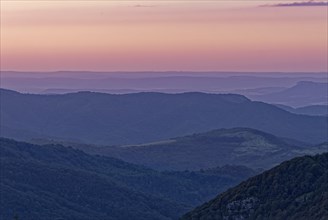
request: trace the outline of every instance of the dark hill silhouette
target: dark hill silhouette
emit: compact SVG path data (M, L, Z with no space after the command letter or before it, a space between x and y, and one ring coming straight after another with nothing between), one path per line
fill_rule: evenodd
M25 140L42 137L75 141L97 144L132 144L150 142L219 128L246 127L258 129L279 136L291 138L306 142L319 143L327 140L327 117L317 117L292 114L272 105L259 102L254 102L241 95L229 94L184 93L180 94L144 93L117 95L87 92L81 92L62 95L45 95L23 94L6 90L1 90L1 136ZM31 137L22 137L21 134L29 134Z
M328 195L327 191L328 187L328 153L315 156L306 156L293 159L259 175L251 178L237 186L223 193L214 199L206 203L185 215L180 219L185 220L204 219L213 220L223 220L227 219L232 220L242 219L247 220L263 219L270 220L280 219L297 220L323 220L328 218Z
M58 145L37 145L0 138L1 179L0 184L0 219L12 219L16 213L20 219L31 220L58 219L83 220L98 219L106 219L125 220L129 219L142 220L151 219L166 220L175 219L192 207L200 204L231 186L236 184L254 174L252 170L239 166L228 166L197 172L160 172L108 157L90 155L78 150Z

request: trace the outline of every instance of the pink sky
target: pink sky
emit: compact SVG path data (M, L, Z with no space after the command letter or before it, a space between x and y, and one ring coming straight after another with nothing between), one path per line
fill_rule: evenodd
M112 71L120 70L135 71L154 70L231 71L327 71L327 6L258 7L264 4L280 3L280 1L173 1L35 1L11 1L1 0L1 70L34 71L77 70Z

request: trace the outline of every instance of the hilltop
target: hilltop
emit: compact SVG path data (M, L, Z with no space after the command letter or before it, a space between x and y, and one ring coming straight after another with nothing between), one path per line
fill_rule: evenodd
M283 161L298 156L327 152L328 148L324 144L312 146L308 144L293 140L275 136L271 134L254 129L248 128L233 128L229 129L218 129L186 136L179 137L157 142L139 145L133 145L113 147L99 147L79 145L74 146L94 154L99 154L117 157L126 161L143 165L161 170L192 170L205 169L217 166L223 166L227 164L240 165L246 166L255 169L267 169L279 164Z

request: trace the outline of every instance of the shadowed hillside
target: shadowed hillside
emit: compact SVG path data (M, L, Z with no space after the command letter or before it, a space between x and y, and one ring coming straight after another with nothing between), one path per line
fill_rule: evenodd
M283 161L297 156L320 153L328 151L328 147L323 145L313 146L288 139L280 138L264 132L248 128L234 128L230 129L220 129L207 132L194 134L189 136L174 138L164 141L146 144L117 147L103 147L79 145L74 146L94 154L102 154L117 157L130 162L145 165L152 168L162 170L182 170L189 169L193 170L204 169L229 164L242 165L256 169L267 169L279 164Z
M0 219L12 219L15 214L25 220L63 219L80 220L101 219L106 220L110 219L121 220L133 219L137 220L158 219L164 220L175 219L192 207L200 204L226 189L253 175L255 172L245 167L235 166L228 166L197 172L159 172L143 167L127 163L117 159L106 157L89 155L81 151L59 145L35 145L1 138L0 143L1 174L0 191L1 195L0 214Z
M225 219L234 220L259 220L263 219L270 220L278 219L299 220L323 220L328 218L328 153L315 156L305 156L288 161L270 170L252 178L231 189L185 215L180 219L185 220L196 220L200 219L215 220L221 220Z
M167 94L155 93L143 93L120 95L115 95L87 92L83 92L61 95L41 95L23 94L6 90L1 90L1 122L2 136L24 140L28 140L32 138L49 138L96 144L132 144L149 142L221 128L240 127L248 127L258 129L279 136L296 139L306 142L320 143L326 140L327 118L293 114L271 105L259 102L253 102L243 96L230 94L223 95L199 93Z

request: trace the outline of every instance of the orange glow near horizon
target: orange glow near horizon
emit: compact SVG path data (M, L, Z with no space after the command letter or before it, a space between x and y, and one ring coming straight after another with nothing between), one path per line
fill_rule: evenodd
M132 71L155 70L161 71L174 70L209 71L215 70L246 71L327 71L327 7L259 7L259 1L239 2L218 1L220 2L170 1L80 1L1 1L1 70L34 71L79 70L111 71L122 70Z

